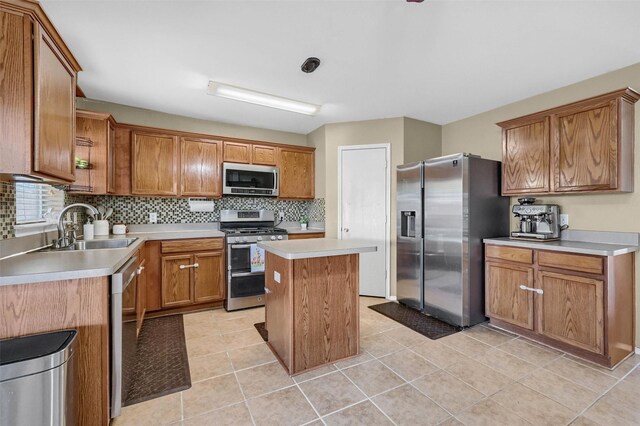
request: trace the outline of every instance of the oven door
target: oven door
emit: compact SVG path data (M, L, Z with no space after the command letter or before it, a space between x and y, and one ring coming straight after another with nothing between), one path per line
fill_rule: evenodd
M257 244L229 244L227 253L228 257L228 310L258 305L263 304L264 286L265 282L264 278L265 258L264 250L257 247ZM238 299L246 298L243 301Z
M242 195L278 196L278 168L269 166L248 165L229 163L223 163L223 194Z

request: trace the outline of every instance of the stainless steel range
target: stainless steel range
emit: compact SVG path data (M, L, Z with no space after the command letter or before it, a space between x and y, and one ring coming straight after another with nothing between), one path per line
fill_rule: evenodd
M275 227L274 212L267 210L222 210L220 220L220 230L226 233L227 255L227 298L225 308L229 311L264 305L264 283L265 255L264 250L257 247L257 242L269 240L287 240L287 230Z

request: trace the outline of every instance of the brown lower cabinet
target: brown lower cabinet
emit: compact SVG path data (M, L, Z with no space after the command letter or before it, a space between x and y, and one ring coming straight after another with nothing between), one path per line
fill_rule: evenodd
M198 239L188 239L147 242L146 277L146 308L148 312L162 313L177 310L181 311L216 306L222 306L225 296L224 253L223 238L200 238Z
M606 257L540 250L488 245L486 249L485 280L485 291L486 313L494 325L526 336L606 366L613 367L634 351L634 258L634 253Z
M303 239L324 238L326 233L322 232L315 232L313 233L307 233L293 234L289 234L288 237L289 240Z
M109 286L109 278L105 276L14 285L0 286L0 309L2 316L0 323L0 339L74 328L78 331L78 349L76 353L76 369L77 385L73 390L78 425L109 425L109 419Z

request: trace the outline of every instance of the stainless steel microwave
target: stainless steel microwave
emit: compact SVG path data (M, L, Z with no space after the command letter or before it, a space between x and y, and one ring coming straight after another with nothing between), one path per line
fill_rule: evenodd
M278 196L279 190L279 171L278 167L230 163L223 163L223 194L228 195L267 196Z

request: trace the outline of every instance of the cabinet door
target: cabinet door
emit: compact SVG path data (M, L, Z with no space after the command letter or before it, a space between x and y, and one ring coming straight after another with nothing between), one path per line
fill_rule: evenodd
M115 130L113 155L114 169L115 174L114 179L115 188L114 189L113 194L118 195L131 195L131 141L132 131L127 128L116 126Z
M229 162L250 164L251 160L251 144L238 143L225 141L223 149L224 162Z
M276 148L271 146L257 145L253 144L252 147L252 164L263 165L267 165L276 166Z
M221 197L221 177L220 168L222 148L222 142L215 140L188 138L181 138L181 194L186 196Z
M544 291L542 295L537 296L536 307L537 331L544 335L569 344L600 354L604 353L603 337L604 329L603 319L604 305L603 281L595 279L556 273L540 271L538 275L537 287Z
M223 252L212 252L208 253L199 253L194 255L194 262L198 264L198 267L194 269L194 302L198 303L223 300L225 292L224 283L224 257Z
M181 306L192 304L193 300L193 296L191 288L191 278L193 266L193 257L190 255L175 255L171 256L162 256L162 308Z
M616 189L618 185L617 100L612 100L576 110L570 110L556 114L552 117L553 121L553 191L560 192L603 190Z
M532 122L515 123L503 128L503 153L502 176L502 195L549 192L549 117L545 118Z
M63 56L47 33L36 24L35 29L35 65L34 69L35 91L35 130L34 153L34 172L45 174L61 180L71 182L75 180L75 107L76 73L70 64L65 60Z
M312 152L286 148L279 148L280 191L279 192L279 198L313 199L315 190L314 175L314 153Z
M115 141L116 136L115 125L111 120L107 120L107 151L106 168L107 166L106 175L106 193L112 193L116 192L116 139Z
M178 141L176 136L132 131L132 161L131 165L132 179L132 194L155 195L178 195L178 166L179 160Z
M32 36L33 26L29 17L0 10L0 61L2 69L0 73L0 142L3 151L0 157L0 174L30 174L32 166L33 110L33 72L32 68L33 48Z
M520 288L521 284L532 289L534 284L534 273L533 268L523 266L500 263L486 262L485 284L486 294L485 307L487 316L531 330L534 328L533 314L534 293Z

